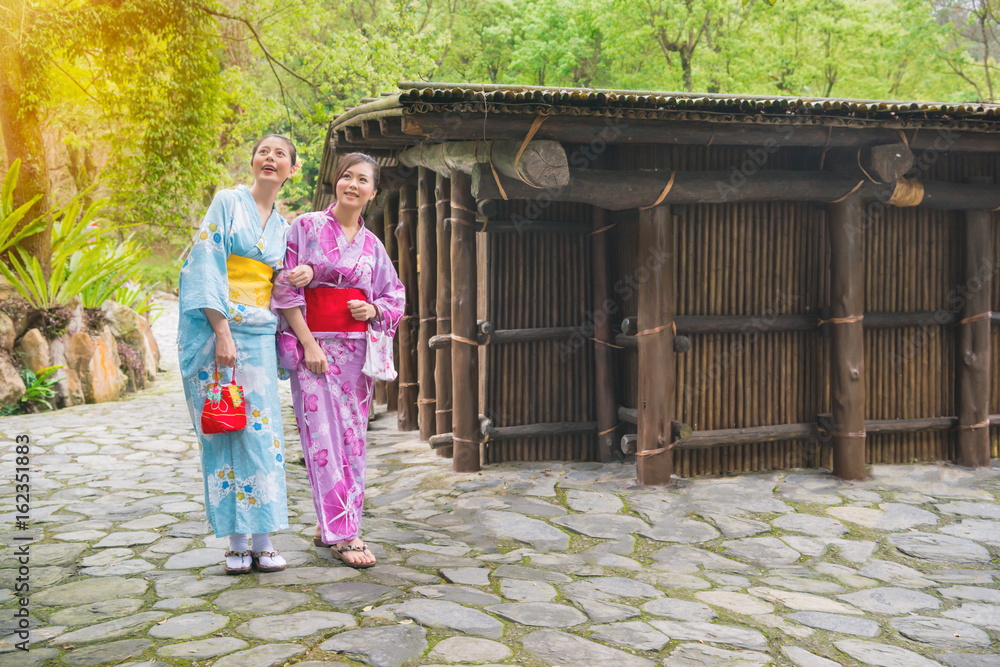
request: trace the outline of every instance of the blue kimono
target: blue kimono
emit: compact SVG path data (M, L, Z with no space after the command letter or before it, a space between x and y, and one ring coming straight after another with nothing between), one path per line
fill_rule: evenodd
M275 336L277 319L266 300L261 307L232 302L226 262L230 255L239 255L280 270L285 253L288 224L273 208L263 231L256 203L247 186L217 192L203 222L194 245L181 270L179 283L180 313L178 336L179 362L187 404L199 440L208 520L218 538L237 533L267 533L288 527L283 446L283 431L278 393ZM206 435L201 432L201 417L209 384L214 382L216 336L203 311L206 307L227 315L237 351L236 383L243 386L247 407L247 427L244 431ZM232 368L217 370L225 386L232 378Z

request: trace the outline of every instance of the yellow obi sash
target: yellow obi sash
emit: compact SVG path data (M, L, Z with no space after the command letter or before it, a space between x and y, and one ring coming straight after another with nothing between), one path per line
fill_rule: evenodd
M230 255L227 260L227 270L229 286L229 299L234 302L246 305L267 308L270 302L272 285L271 281L274 271L270 266L256 260L236 255Z

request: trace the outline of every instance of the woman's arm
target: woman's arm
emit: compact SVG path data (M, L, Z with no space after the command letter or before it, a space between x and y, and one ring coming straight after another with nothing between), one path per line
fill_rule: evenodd
M215 359L217 365L226 367L233 366L236 361L236 348L227 317L217 310L204 307L203 312L211 325L216 336Z
M299 307L281 308L281 313L303 346L304 354L304 363L311 372L318 374L325 374L328 369L328 363L325 355L307 325Z

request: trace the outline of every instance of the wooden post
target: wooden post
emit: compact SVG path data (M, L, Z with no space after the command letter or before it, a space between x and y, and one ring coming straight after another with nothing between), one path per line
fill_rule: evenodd
M366 219L366 225L376 236L385 245L385 231L384 208L372 208L369 213ZM375 418L374 405L385 405L387 401L386 392L386 382L377 380L374 384L372 406L370 410L370 420Z
M843 201L831 204L828 209L830 254L830 292L831 358L830 381L833 427L833 475L846 480L864 480L866 476L865 393L864 344L863 336L864 288L864 223L861 198L852 194Z
M637 480L640 485L660 486L669 484L672 471L672 456L671 443L675 385L672 320L675 308L673 237L669 206L661 205L641 211L639 217L639 250L636 266L636 277L638 284L638 366L639 370L638 411Z
M429 349L429 339L436 334L436 302L437 252L435 198L435 173L425 168L420 168L418 178L418 216L417 241L419 308L419 333L417 349L418 376L419 380L418 411L419 439L426 442L436 431L435 409L436 405L435 368L436 351Z
M957 366L958 464L971 467L985 467L990 465L989 411L991 354L990 335L990 315L993 272L996 268L993 252L992 230L989 211L976 210L966 212L964 223L964 261L963 282L958 293L965 295L965 303L958 325L957 340L958 362Z
M438 174L435 191L436 200L437 268L437 302L436 306L438 335L451 335L451 230L450 211L451 181ZM436 396L436 434L452 433L452 353L450 345L436 350L435 376ZM449 445L435 449L438 456L449 458L453 456L453 447Z
M616 454L616 428L617 420L616 409L617 403L614 390L611 322L611 307L615 303L609 299L609 283L607 265L607 237L611 230L607 223L608 218L606 209L594 207L592 217L591 255L592 261L595 368L595 389L598 430L598 452L601 462L607 462L620 459Z
M454 409L453 414L453 445L454 449L453 470L457 472L474 472L480 470L479 413L479 368L477 340L477 275L475 217L475 202L471 192L471 181L468 175L459 171L452 171L451 208L453 222L451 243L452 271L452 290L451 311L453 340L451 347Z
M415 326L419 311L419 298L416 259L417 193L416 184L404 184L400 190L399 207L399 218L395 233L399 255L399 275L406 292L405 314L397 329L397 338L399 342L399 398L397 418L399 431L417 430L418 424L417 326Z
M383 208L384 214L383 218L384 224L384 245L395 270L399 274L399 266L398 251L395 233L399 216L399 191L389 191L386 196ZM398 411L399 377L385 385L387 412ZM393 342L393 356L398 373L400 356L399 351L399 340L398 333Z

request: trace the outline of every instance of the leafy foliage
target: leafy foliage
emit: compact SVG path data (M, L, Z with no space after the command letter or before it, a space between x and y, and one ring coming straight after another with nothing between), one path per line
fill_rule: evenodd
M37 196L33 197L26 203L15 209L13 201L13 191L16 185L20 169L20 160L15 160L5 176L0 194L0 253L5 252L24 238L38 232L45 227L46 218L38 218L15 232L16 229L31 208L41 197Z
M41 369L37 374L29 369L22 369L22 377L26 388L26 392L20 401L19 408L21 412L38 412L42 404L49 410L53 409L50 399L54 398L57 394L56 384L58 383L58 378L53 377L54 373L64 366L58 365Z

